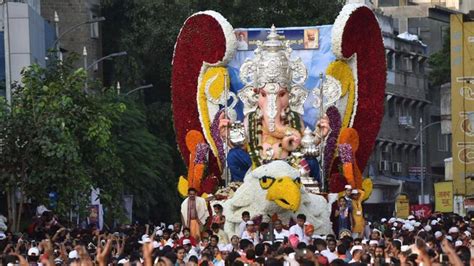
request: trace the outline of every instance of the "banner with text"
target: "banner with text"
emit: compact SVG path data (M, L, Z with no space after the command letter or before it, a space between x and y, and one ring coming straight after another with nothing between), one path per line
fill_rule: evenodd
M435 211L438 212L453 212L453 183L451 182L439 182L434 184L435 192Z
M415 205L411 205L410 208L410 212L415 216L420 219L426 219L430 217L432 213L432 210L431 205L427 204L419 204Z

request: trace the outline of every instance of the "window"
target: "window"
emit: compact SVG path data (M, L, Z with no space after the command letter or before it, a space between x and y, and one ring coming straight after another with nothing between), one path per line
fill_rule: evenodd
M439 130L437 135L438 151L447 152L449 151L449 139L448 135L442 134L441 135L441 130Z
M392 161L392 150L390 145L386 145L385 148L382 149L382 153L381 154L382 160Z
M90 24L90 37L93 38L99 38L99 22L95 22ZM91 20L96 19L99 17L97 13L98 12L90 11L89 10L90 15L91 16L89 16Z
M388 53L387 54L387 69L391 70L393 67L393 54L394 53L390 52Z
M395 108L396 100L391 100L393 101L388 100L390 101L387 101L388 109L389 116L391 117L393 116L395 112Z
M413 72L413 60L409 57L404 57L405 69L405 70L409 72Z

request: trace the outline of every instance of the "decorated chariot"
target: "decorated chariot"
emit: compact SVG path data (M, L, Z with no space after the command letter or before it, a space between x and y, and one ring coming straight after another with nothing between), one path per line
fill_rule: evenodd
M231 234L237 232L243 211L249 211L254 218L258 216L264 221L277 217L285 222L295 218L298 213L306 214L308 222L314 225L315 233L326 234L332 232L330 218L331 204L344 189L345 185L364 191L365 197L369 197L372 187L371 178L363 178L362 174L371 153L382 121L386 73L385 52L380 28L373 12L367 6L351 4L343 8L332 27L330 38L330 48L334 57L322 73L310 73L311 64L318 61L317 57L305 62L293 54L292 43L285 38L284 31L274 26L266 30L266 37L251 44L256 47L237 68L229 66L236 54L242 37L221 14L213 11L198 12L186 20L177 39L173 60L172 81L173 116L178 146L188 167L188 174L179 178L178 191L185 197L189 187L193 187L210 200L222 202L226 219L225 230ZM312 111L313 116L304 116Z

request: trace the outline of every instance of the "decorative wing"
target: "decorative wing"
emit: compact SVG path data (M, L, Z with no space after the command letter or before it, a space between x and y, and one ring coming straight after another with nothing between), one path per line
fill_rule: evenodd
M386 64L384 46L380 27L374 14L368 7L358 4L347 4L341 11L334 24L332 34L332 49L337 59L327 68L327 74L338 80L341 84L341 100L336 104L340 116L333 115L339 122L341 128L352 127L357 131L360 137L360 144L355 157L360 169L364 169L371 153L382 122L386 76ZM335 147L325 151L332 158Z
M203 95L198 93L200 85L205 89L207 83L222 82L223 69L236 51L236 41L231 24L219 13L212 11L205 11L193 14L185 22L177 38L174 52L171 84L172 90L172 109L174 116L174 123L178 147L186 164L189 165L189 151L186 146L185 137L190 130L200 131L205 137L213 152L209 159L209 167L210 173L219 176L220 171L216 157L216 149L209 134L211 121L215 118L210 115L216 112L215 105L199 104L199 98ZM219 67L213 73L207 72L209 68ZM204 84L199 84L203 79L206 73L209 73ZM217 91L209 91L210 96L216 96ZM205 93L205 90L200 92Z

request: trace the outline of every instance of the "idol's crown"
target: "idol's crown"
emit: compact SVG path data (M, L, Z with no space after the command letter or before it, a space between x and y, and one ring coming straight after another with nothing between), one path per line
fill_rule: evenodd
M268 83L277 83L282 87L290 90L292 85L302 85L305 81L307 77L307 70L300 58L293 60L291 58L292 49L290 48L289 41L285 40L284 36L278 34L274 25L273 25L267 37L267 40L263 42L257 41L257 48L254 52L255 56L253 59L247 59L240 69L240 78L245 85L254 87L255 88L262 88Z

